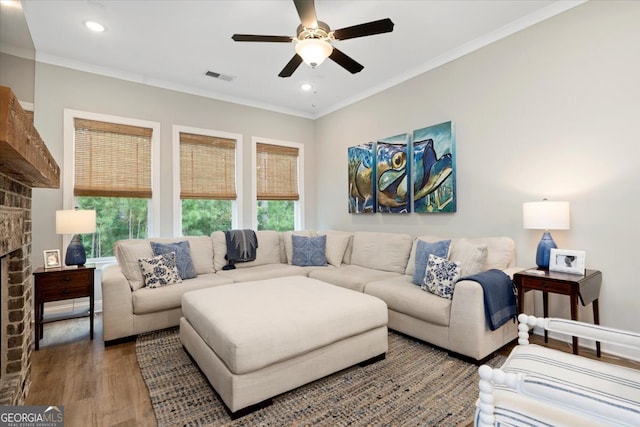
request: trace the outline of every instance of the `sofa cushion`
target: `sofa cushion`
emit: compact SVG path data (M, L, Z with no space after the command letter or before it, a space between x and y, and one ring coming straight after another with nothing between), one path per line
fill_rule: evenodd
M327 235L309 237L293 235L292 238L293 251L292 264L298 266L322 266L326 265L326 257L325 255Z
M424 281L420 288L443 298L452 299L454 288L456 282L460 276L460 265L456 262L447 260L447 259L430 254L425 271Z
M248 262L240 262L235 264L236 268L245 268L268 264L277 264L281 263L280 250L280 237L278 232L269 230L256 231L256 235L258 242L258 247L256 253L256 259ZM212 236L214 251L214 267L216 271L220 271L227 263L225 257L227 252L226 245L226 240L224 232L220 231L215 231Z
M174 286L169 286L153 289L145 287L132 292L133 297L133 313L137 315L159 312L180 308L183 294L190 291L228 284L232 284L233 280L213 273L202 274L193 279L184 280L180 285Z
M425 271L427 266L429 255L433 254L441 258L447 258L451 241L449 240L442 240L435 242L428 242L420 239L416 239L415 267L413 275L413 283L420 286L424 284Z
M362 293L367 282L398 276L401 274L362 267L357 265L349 265L345 264L337 268L317 267L309 272L309 277L339 286L354 290Z
M404 274L406 268L408 259L412 248L413 240L408 234L372 232L356 232L353 238L353 249L351 257L351 264L373 269Z
M288 264L292 264L293 251L292 238L293 235L310 237L315 235L315 232L308 230L297 230L293 231L287 231L282 233L282 241L284 245L285 252L286 258Z
M267 264L246 269L222 270L215 273L221 277L225 277L236 282L257 281L257 280L298 275L307 276L310 271L317 269L330 268L326 267L309 266L305 267L290 265L283 263L276 264Z
M465 238L455 239L452 243L449 259L452 261L460 263L460 277L464 277L478 273L484 270L488 255L488 246L485 244L474 243Z
M185 237L167 238L154 238L148 239L156 242L165 243L174 243L185 240L189 242L191 257L196 273L197 274L206 274L215 272L213 265L213 243L210 236L183 236Z
M480 244L487 245L488 249L487 259L483 270L494 269L498 269L503 270L509 267L515 266L515 242L510 237L487 237L483 238L467 238L468 241L474 244Z
M124 275L127 279L132 290L136 290L144 287L144 281L141 269L138 260L142 258L149 258L153 257L153 252L148 241L143 239L130 239L124 240L116 241L114 245L114 253L117 261L121 268Z
M353 234L346 232L330 230L323 232L317 234L327 236L326 247L326 251L325 253L327 262L335 267L339 267L343 262L348 245L352 238Z
M181 279L190 279L197 276L192 260L189 242L187 240L173 243L164 243L152 241L150 242L154 255L167 254L173 252L175 253L177 269Z
M162 254L147 258L141 258L138 260L141 270L145 286L149 288L156 288L170 285L182 282L178 270L176 262L176 252L171 252L169 253Z
M389 309L432 324L443 326L449 326L452 301L448 299L439 297L428 292L424 292L421 288L412 283L412 277L408 275L402 275L376 281L372 281L366 284L364 292L377 297L385 301Z

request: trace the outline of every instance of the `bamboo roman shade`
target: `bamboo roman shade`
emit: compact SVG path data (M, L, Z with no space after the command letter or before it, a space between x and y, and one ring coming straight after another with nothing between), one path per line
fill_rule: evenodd
M299 200L297 171L298 157L298 148L260 143L256 143L257 171L257 200Z
M137 198L152 198L151 161L151 143L152 129L140 127L76 118L74 122L75 131L74 196L128 197Z
M236 200L235 168L236 148L236 141L231 139L185 133L180 132L180 171L181 199L211 199Z

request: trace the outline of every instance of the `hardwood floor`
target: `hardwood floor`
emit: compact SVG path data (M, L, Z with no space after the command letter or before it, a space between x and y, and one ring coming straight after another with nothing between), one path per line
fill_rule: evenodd
M146 386L140 373L135 352L135 341L105 347L103 342L101 315L95 317L94 341L89 340L89 317L62 321L46 324L44 328L44 338L40 343L40 350L33 352L31 377L32 382L25 405L64 405L65 425L70 427L81 426L156 426L157 424Z
M82 426L153 426L157 425L146 386L141 376L135 353L135 340L104 348L101 316L97 315L95 321L95 333L93 342L89 338L89 318L73 319L46 324L39 351L35 352L32 361L32 383L25 405L64 405L65 425L69 427ZM604 354L602 360L640 369L640 363L627 361ZM550 339L548 346L571 353L571 344ZM580 355L595 358L595 350L580 347ZM543 345L543 337L532 336L531 341ZM511 350L512 344L499 351L507 356Z

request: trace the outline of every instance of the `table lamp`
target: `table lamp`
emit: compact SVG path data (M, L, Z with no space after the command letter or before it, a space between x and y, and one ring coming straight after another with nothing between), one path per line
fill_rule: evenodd
M72 240L67 248L65 259L65 264L68 266L76 265L77 266L83 266L86 261L86 254L80 234L89 233L94 233L96 230L96 210L81 210L77 208L72 210L60 210L56 211L56 234L73 234Z
M541 268L547 269L549 266L550 254L550 250L557 247L556 243L554 242L549 230L566 230L570 228L570 211L569 202L565 201L549 201L545 199L543 201L537 202L527 202L523 203L523 227L526 229L538 229L545 230L537 249L536 256L536 264Z

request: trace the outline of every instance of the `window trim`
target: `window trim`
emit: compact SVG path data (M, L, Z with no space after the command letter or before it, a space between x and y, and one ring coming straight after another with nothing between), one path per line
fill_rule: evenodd
M149 203L148 216L148 237L160 236L160 208L161 204L160 177L160 123L158 122L119 116L77 110L65 108L63 112L63 139L64 143L63 154L64 163L63 170L63 209L72 209L76 204L76 199L73 194L74 181L75 149L75 130L74 119L77 118L143 127L152 128L151 145L151 163L152 197ZM63 247L69 246L72 236L63 235ZM104 257L90 260L96 262L113 259L112 257Z
M236 191L237 196L235 201L232 201L232 228L241 228L243 221L242 215L243 209L243 187L242 180L243 138L242 134L233 133L209 129L199 128L180 125L172 125L172 150L173 172L173 181L172 185L173 193L173 224L172 228L174 236L182 236L182 207L180 195L180 133L188 133L221 138L234 139L236 142L236 160L235 169Z
M257 174L256 170L257 166L257 144L259 143L297 148L298 150L298 162L297 166L298 180L298 187L299 199L294 202L294 229L299 230L304 229L305 225L304 216L305 197L304 174L304 144L295 142L259 137L252 137L251 142L252 151L251 158L251 228L257 230L258 226L257 211Z

